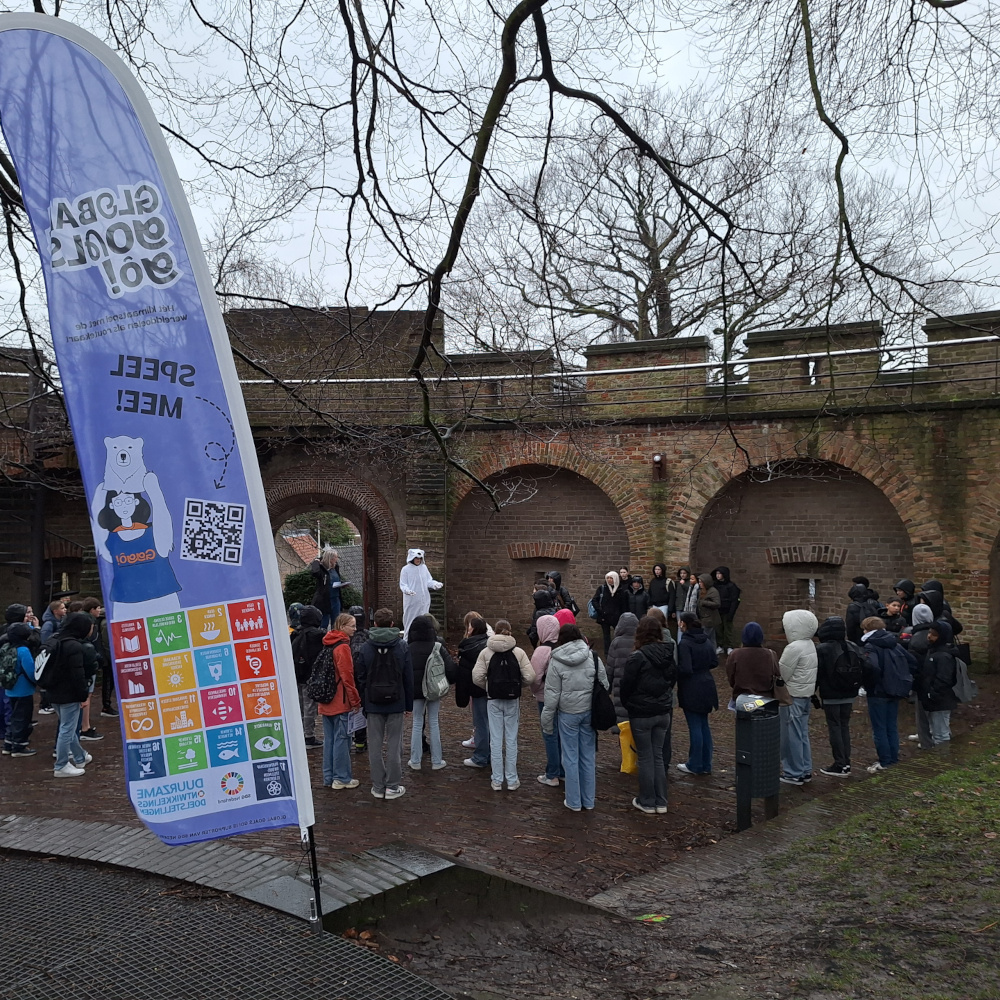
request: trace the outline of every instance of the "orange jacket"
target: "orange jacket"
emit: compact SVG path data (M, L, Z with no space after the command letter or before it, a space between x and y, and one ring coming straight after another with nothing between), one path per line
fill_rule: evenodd
M318 704L319 714L332 716L355 710L361 706L360 698L355 685L353 660L348 636L341 631L331 630L323 637L323 644L328 647L338 643L342 643L333 650L334 661L338 677L338 686L333 699L329 702Z

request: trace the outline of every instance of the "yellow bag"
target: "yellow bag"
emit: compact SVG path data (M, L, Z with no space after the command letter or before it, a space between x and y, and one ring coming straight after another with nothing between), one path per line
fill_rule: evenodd
M632 740L631 727L629 721L618 723L622 759L621 772L627 774L636 774L638 770L637 752Z

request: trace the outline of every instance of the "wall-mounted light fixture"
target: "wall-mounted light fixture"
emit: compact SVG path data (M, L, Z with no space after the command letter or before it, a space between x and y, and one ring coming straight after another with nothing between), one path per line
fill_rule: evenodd
M665 465L664 456L660 453L655 453L652 457L653 471L654 479L661 482L665 477Z

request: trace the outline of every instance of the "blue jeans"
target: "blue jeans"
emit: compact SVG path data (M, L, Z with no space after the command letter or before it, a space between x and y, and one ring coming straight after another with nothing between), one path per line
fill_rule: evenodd
M892 698L875 697L868 695L869 718L871 722L875 747L880 765L887 767L899 762L899 739L897 725L899 699Z
M630 717L631 732L638 758L639 804L650 808L667 806L667 782L665 766L663 758L663 748L670 730L672 714L668 712L659 716L638 718Z
M560 740L558 727L555 727L552 735L542 733L546 756L545 778L549 779L566 777L562 765ZM540 716L544 708L544 702L537 702Z
M779 710L781 735L781 757L782 773L787 777L802 778L812 774L812 761L808 727L811 703L809 697L794 697L792 706L781 706Z
M689 754L686 765L692 773L703 774L708 774L712 772L713 741L707 713L695 713L685 709L684 713L689 731Z
M595 804L596 782L596 732L591 726L591 711L571 715L557 710L556 720L561 742L562 763L565 771L565 802L572 809L593 809Z
M439 725L440 700L428 701L426 699L414 698L413 702L410 750L410 764L420 764L422 755L422 746L424 719L426 713L428 736L431 752L432 764L439 764L443 762L442 746Z
M492 782L498 784L505 778L509 787L519 785L517 770L517 740L519 724L520 699L487 699L487 708L490 736L490 747L492 766Z
M56 754L55 769L59 769L66 765L70 760L77 765L84 764L86 757L78 737L79 724L82 713L82 708L79 702L52 705L56 711L59 722L56 743Z
M328 786L333 782L349 783L352 779L352 772L350 746L350 739L347 728L349 712L331 716L323 715L324 742L323 749L323 782Z
M471 698L475 746L470 758L477 764L483 766L489 765L491 760L490 749L490 737L487 705L488 699L485 697Z

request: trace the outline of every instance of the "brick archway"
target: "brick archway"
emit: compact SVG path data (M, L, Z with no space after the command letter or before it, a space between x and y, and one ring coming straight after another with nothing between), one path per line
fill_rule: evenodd
M606 461L591 460L584 457L575 444L562 440L546 441L518 439L514 441L506 439L501 445L477 454L466 466L479 480L484 481L507 470L529 465L549 466L574 472L600 489L613 503L624 523L629 542L630 558L634 559L647 554L652 530L650 511L647 504L639 497L630 479L631 471L628 467L618 467ZM466 476L455 476L452 480L449 510L454 513L460 503L477 485Z
M398 602L396 555L397 527L390 508L382 495L370 484L354 475L337 469L320 470L311 466L286 469L268 478L264 485L272 532L277 531L280 526L296 514L319 509L332 510L347 517L360 528L366 518L371 530L366 533L367 550L365 554L369 601L372 605L394 607Z

